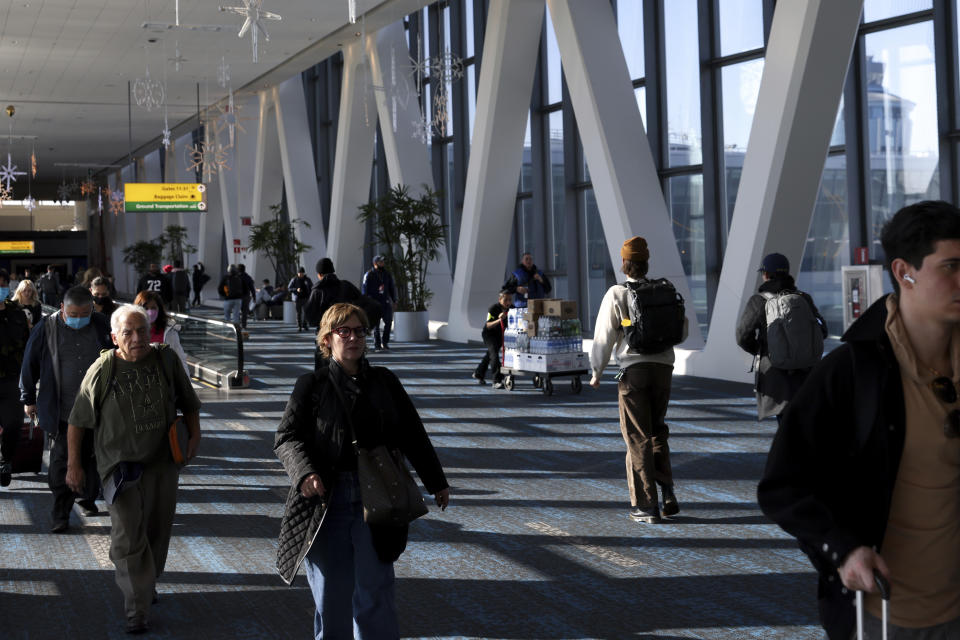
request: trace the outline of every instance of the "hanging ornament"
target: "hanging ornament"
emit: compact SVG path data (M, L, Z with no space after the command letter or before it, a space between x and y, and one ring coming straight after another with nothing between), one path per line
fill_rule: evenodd
M210 182L215 176L217 171L229 170L227 154L223 149L211 144L201 142L194 145L187 150L187 158L188 164L186 168L187 171L201 171L204 183Z
M97 209L99 214L102 215L103 211L103 189L97 189Z
M213 122L214 136L218 139L225 129L228 134L229 144L225 148L232 148L235 143L236 130L238 129L245 135L246 131L242 125L239 115L242 106L236 105L231 87L228 96L227 103L216 106L221 113Z
M115 217L124 211L124 192L105 188L103 191L110 211Z
M219 6L221 12L230 12L246 17L237 37L243 38L249 30L251 36L253 63L258 63L258 30L262 33L266 42L270 39L262 21L267 20L279 21L283 18L279 15L262 9L262 0L243 0L243 6Z
M28 195L26 199L24 199L23 203L23 207L28 211L32 213L37 207L37 201L31 196L33 195Z
M67 202L71 200L74 191L72 186L67 184L66 182L62 182L57 189L57 201L61 206L65 206Z
M13 164L11 154L8 150L7 158L7 162L6 166L0 165L0 181L4 182L7 191L12 193L11 187L11 183L17 181L17 176L27 175L27 172L21 171L17 171L18 166Z
M230 66L226 61L224 56L222 56L220 64L218 68L218 83L221 88L226 88L230 82Z
M10 191L9 191L0 183L0 207L2 209L4 201L10 200L12 195Z
M413 138L418 140L425 145L431 139L433 125L432 121L424 116L422 116L412 122L412 132Z
M31 155L31 173L34 178L37 176L38 170L37 156L36 155L35 150L32 150Z
M350 24L355 24L357 21L357 4L356 0L348 0L348 20Z
M167 60L174 63L174 68L176 72L180 72L182 67L182 63L189 61L182 56L179 47L178 41L175 41L175 56Z
M82 197L92 196L96 191L97 187L93 180L88 179L80 183L80 192Z
M136 106L146 109L148 112L164 104L165 94L165 89L162 83L151 79L149 68L147 66L144 78L139 78L134 81L132 87L132 96Z

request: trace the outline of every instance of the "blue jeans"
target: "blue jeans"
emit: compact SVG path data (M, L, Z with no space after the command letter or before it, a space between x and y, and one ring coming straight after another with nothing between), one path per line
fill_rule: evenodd
M243 301L242 299L226 299L223 306L224 314L224 321L229 323L240 324L240 315L241 305Z
M357 639L362 640L390 640L399 638L395 604L393 564L380 561L373 546L370 529L363 519L359 485L356 471L338 474L323 524L305 560L304 565L316 606L314 633L317 640Z

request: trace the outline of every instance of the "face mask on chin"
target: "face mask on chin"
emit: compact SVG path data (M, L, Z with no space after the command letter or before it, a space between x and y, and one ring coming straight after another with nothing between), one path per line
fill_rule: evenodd
M90 316L83 317L65 317L65 324L69 327L77 330L82 329L87 326L90 322Z

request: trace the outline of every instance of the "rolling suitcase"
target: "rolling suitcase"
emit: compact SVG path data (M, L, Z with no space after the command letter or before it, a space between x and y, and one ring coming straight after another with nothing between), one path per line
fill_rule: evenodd
M42 458L44 446L45 432L31 422L23 423L20 437L14 458L12 462L12 473L40 473L42 466Z
M888 640L888 624L890 591L890 587L889 583L886 579L878 570L874 569L874 580L882 599L882 640ZM863 640L863 591L856 591L856 606L857 640Z

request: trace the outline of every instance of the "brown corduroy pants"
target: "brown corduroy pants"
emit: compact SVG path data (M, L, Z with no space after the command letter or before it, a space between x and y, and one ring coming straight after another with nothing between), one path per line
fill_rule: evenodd
M657 485L672 486L673 480L669 454L668 438L669 432L664 419L670 396L673 366L657 363L640 363L625 369L618 386L620 421L622 434L627 447L626 460L626 470L631 506L649 509L658 504Z

